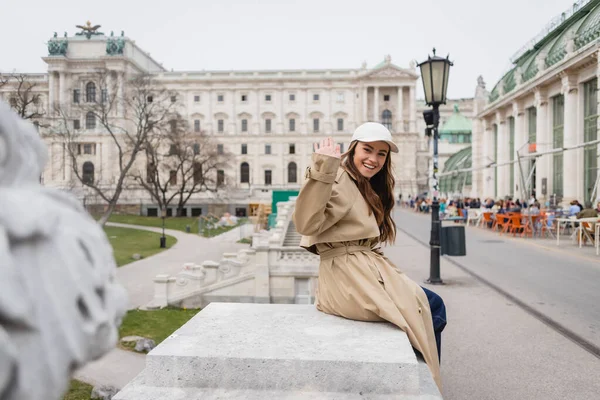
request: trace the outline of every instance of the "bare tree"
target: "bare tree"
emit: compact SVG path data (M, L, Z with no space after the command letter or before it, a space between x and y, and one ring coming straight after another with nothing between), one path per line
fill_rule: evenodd
M131 175L144 188L157 203L160 209L164 209L175 200L177 204L176 216L182 216L185 205L194 194L209 191L215 192L226 184L224 172L233 156L224 150L223 146L215 142L213 138L202 132L190 132L187 122L178 115L169 120L168 130L161 135L149 138L146 148L147 164L145 174L141 170Z
M123 88L119 88L117 77L105 71L100 71L87 85L82 97L77 103L70 106L61 105L56 108L59 122L52 133L60 138L66 147L72 173L83 186L88 188L108 205L98 223L104 225L114 210L126 185L131 169L140 153L145 151L149 138L164 131L170 115L174 114L177 103L171 101L169 93L163 88L157 86L149 75L139 75L128 80ZM82 129L95 130L111 138L111 144L116 150L116 156L104 177L102 170L97 175L94 170L86 171L86 163L80 166L82 157L86 152L86 144L82 144ZM79 118L83 118L85 126L81 126Z
M26 74L0 74L0 88L9 88L9 106L22 118L28 120L43 118L46 113L41 96L41 92L38 92L39 83Z

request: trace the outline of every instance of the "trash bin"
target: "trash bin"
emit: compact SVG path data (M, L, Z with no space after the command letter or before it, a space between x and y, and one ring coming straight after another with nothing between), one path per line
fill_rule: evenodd
M446 227L442 226L441 231L440 243L441 245L441 255L458 256L466 256L465 226L448 226Z
M191 227L190 225L186 225L185 228L186 233L190 233L191 231Z

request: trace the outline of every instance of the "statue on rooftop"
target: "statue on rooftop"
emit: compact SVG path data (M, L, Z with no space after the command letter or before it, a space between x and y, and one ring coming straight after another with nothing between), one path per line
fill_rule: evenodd
M68 387L72 373L86 363L103 355L115 346L118 336L118 327L126 309L126 291L115 281L116 267L111 247L103 230L84 209L77 199L68 193L41 186L40 179L47 161L47 150L34 126L18 117L6 104L0 101L0 221L0 256L2 271L0 282L0 400L60 400Z
M91 26L91 22L88 20L85 25L76 25L76 27L82 29L82 31L75 34L78 36L84 35L85 36L90 40L91 36L98 35L104 35L104 33L96 31L102 26L100 25Z

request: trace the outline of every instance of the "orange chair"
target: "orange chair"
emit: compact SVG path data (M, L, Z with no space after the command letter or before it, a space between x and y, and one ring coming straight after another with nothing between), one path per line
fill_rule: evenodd
M485 227L489 227L491 222L492 227L494 222L491 217L493 213L491 212L484 212L480 223L484 225Z
M516 233L524 233L525 225L522 224L521 216L522 215L519 214L510 216L510 223L508 227L508 229L512 234L513 232L513 236L516 236Z
M494 223L492 227L492 229L495 231L500 228L501 232L505 230L504 229L508 222L509 218L507 215L503 214L496 214L495 217Z

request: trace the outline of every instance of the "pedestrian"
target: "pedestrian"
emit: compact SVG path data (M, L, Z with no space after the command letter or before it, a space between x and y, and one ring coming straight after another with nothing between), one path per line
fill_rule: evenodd
M396 227L391 214L394 204L394 180L390 152L398 153L398 149L388 129L380 123L368 122L356 128L347 152L341 157L339 147L331 137L315 143L311 166L307 170L304 183L297 198L293 218L297 231L303 235L300 246L320 256L319 277L315 303L318 311L360 321L389 321L405 331L411 344L425 360L437 385L441 389L440 367L441 333L447 323L444 303L437 294L421 287L398 269L381 251L380 245L395 243Z

